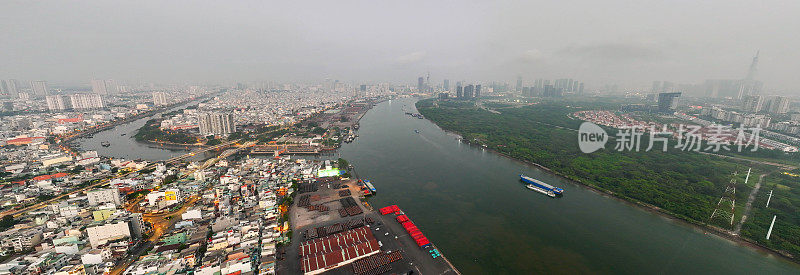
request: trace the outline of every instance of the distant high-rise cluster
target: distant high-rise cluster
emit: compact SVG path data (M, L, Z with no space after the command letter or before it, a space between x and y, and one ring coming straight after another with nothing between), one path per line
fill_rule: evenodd
M31 83L31 87L34 95L37 96L45 96L49 95L49 90L47 84L47 82L42 80L38 80L36 81L32 81Z
M11 79L7 80L4 80L0 81L0 94L5 95L16 96L20 91L20 87L19 83L20 82L15 79Z
M556 79L551 85L551 81L546 79L536 79L533 86L527 87L523 86L521 78L517 78L517 83L522 96L527 97L533 97L537 96L548 97L561 97L566 93L579 94L583 94L584 90L584 83L570 78L560 79Z
M162 92L153 92L152 94L154 106L161 106L168 105L168 101L166 93Z
M62 111L71 109L78 110L100 109L105 107L104 103L101 96L97 94L74 94L70 95L55 95L47 96L46 99L47 106L50 111Z
M235 132L235 125L234 121L233 114L227 113L210 112L208 113L200 114L199 119L199 128L200 134L205 136L210 135L226 135Z
M760 94L763 87L763 82L756 80L757 67L759 58L759 54L758 51L753 58L747 74L744 79L714 79L706 80L703 86L706 96L712 97L733 98L740 100L744 100L748 96Z
M742 102L742 110L749 112L755 113L762 112L766 112L774 114L784 114L789 111L791 99L787 97L775 96L767 99L766 97L759 95L749 95L743 97Z
M481 87L480 83L475 85L471 84L464 86L463 87L461 82L457 82L455 99L468 99L479 98L481 93ZM441 99L449 98L449 96L440 95Z
M91 84L93 93L103 95L115 94L119 92L119 87L113 79L104 80L92 79Z

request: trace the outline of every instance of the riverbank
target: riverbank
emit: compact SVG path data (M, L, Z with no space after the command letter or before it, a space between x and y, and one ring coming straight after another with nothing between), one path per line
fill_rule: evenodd
M177 143L165 142L146 140L136 140L137 143L145 144L150 146L152 148L157 148L177 150L189 150L195 148L205 148L209 145L201 144L183 144Z
M476 144L472 144L464 138L461 133L442 128L436 121L430 120L431 116L425 115L438 129L447 133L456 135L457 138L472 146L478 147L518 163L533 167L564 180L570 182L574 183L603 196L635 207L660 216L697 230L706 234L710 233L716 236L733 242L738 245L750 248L760 253L776 256L787 261L795 265L797 264L796 259L779 251L764 246L742 236L732 235L730 231L683 216L651 204L646 203L640 200L625 196L592 184L587 183L582 179L569 176L538 163L531 161L516 158L487 146Z

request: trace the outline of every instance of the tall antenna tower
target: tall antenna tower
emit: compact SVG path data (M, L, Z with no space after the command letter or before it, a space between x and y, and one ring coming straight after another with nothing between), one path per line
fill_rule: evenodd
M738 173L734 172L732 177L730 181L722 195L716 207L712 213L709 221L717 219L727 222L729 222L732 227L733 225L735 209L735 188L736 182L735 177Z

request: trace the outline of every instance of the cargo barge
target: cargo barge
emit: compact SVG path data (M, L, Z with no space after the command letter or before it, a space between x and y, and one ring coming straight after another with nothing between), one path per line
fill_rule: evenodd
M372 193L376 193L377 191L375 187L373 186L369 180L365 180L363 181L367 187Z
M551 197L555 197L558 196L563 195L563 189L556 187L550 185L538 180L528 177L524 175L520 175L520 180L525 183L527 188L547 195Z

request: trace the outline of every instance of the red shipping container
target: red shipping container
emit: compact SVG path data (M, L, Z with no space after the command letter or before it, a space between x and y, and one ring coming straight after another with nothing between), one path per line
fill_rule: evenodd
M409 221L409 218L405 215L399 215L401 216L397 216L396 219L399 223L403 223Z
M382 208L381 207L380 212L383 216L384 215L394 212L392 207L390 206Z

